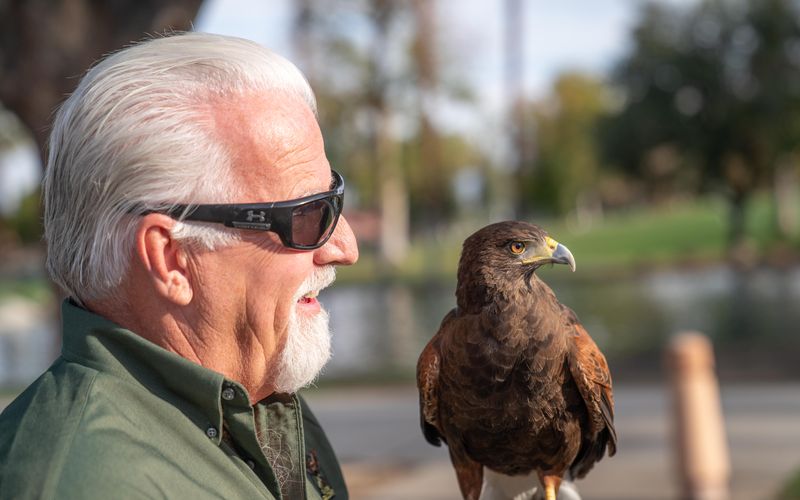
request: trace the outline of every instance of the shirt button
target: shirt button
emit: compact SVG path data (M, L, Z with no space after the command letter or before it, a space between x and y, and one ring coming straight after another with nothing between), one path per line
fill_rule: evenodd
M221 394L223 400L230 401L234 399L235 395L235 391L234 389L230 387L225 387L227 388L224 388Z
M250 459L246 460L246 464L249 465L247 466L253 470L255 469L255 462L252 460L248 460Z
M209 426L206 431L207 436L212 439L217 437L218 433L217 429L213 426Z

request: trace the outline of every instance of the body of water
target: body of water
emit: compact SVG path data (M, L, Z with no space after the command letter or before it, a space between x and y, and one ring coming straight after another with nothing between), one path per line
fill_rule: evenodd
M720 266L695 270L665 271L632 277L583 277L566 273L560 268L543 270L542 276L553 288L561 301L573 309L609 359L615 377L625 379L661 377L663 351L671 336L682 330L698 330L710 336L717 352L718 370L725 378L800 379L800 268L785 270L764 269L743 273ZM413 377L417 358L425 344L436 331L442 318L455 304L453 283L421 285L336 285L321 294L320 299L330 312L334 354L322 377L328 379L380 380ZM54 333L41 306L15 299L0 304L0 385L25 385L45 369L52 359Z
M719 371L726 377L751 378L800 378L800 269L782 270L763 269L744 273L723 266L692 270L664 271L617 279L612 277L582 279L574 275L563 275L563 269L545 270L542 276L553 288L561 302L573 309L609 359L615 372L626 378L660 377L662 353L671 336L680 331L695 330L705 333L712 339L717 353ZM455 304L454 283L422 286L390 285L337 285L323 292L321 300L331 312L331 324L334 335L334 359L324 373L331 378L388 373L413 374L418 354L437 329L442 318Z

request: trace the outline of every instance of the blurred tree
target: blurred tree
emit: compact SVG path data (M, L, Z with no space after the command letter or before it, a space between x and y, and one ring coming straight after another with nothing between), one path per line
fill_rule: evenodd
M42 220L40 214L40 194L39 190L35 190L23 198L17 210L1 224L7 225L10 230L16 235L18 242L24 245L32 245L39 242L43 231Z
M79 81L79 76L100 56L151 33L189 29L203 0L116 0L106 2L95 0L0 0L0 100L7 109L15 113L31 133L43 156L50 119L55 108Z
M299 61L317 94L328 156L347 173L362 208L381 213L379 249L384 264L395 265L404 259L411 231L432 227L443 222L453 213L454 205L450 182L459 160L471 155L466 153L444 154L458 145L469 149L469 143L442 136L436 113L450 91L459 92L458 86L449 86L441 80L441 63L436 50L435 2L416 0L397 1L379 0L355 0L324 4L310 0L301 0L296 4L295 41ZM467 98L462 91L457 98Z
M602 126L605 150L609 159L629 172L647 179L653 187L675 178L688 180L701 192L722 183L731 202L730 241L733 246L744 237L744 212L748 198L759 187L771 187L777 161L783 154L795 151L800 140L800 20L796 4L788 0L748 0L736 3L711 0L685 10L654 4L645 6L638 24L633 33L633 51L619 64L614 80L623 93L625 101L619 112Z
M0 101L0 154L21 144L28 138L25 128L14 114L5 109Z
M527 113L531 116L530 121L535 123L534 140L537 146L537 155L532 168L526 170L527 175L522 177L523 199L529 202L525 209L536 208L558 214L579 213L599 197L596 192L599 167L599 153L595 135L597 123L601 116L609 110L607 92L602 83L587 76L575 73L567 73L560 76L554 84L551 95L544 100L529 107Z
M414 194L418 199L414 206L418 209L419 217L426 225L436 226L442 223L452 210L453 201L448 184L450 177L442 158L442 147L440 134L434 123L435 105L438 89L438 64L435 39L436 28L435 3L428 0L414 0L412 4L416 28L411 48L418 95L416 99L418 122L419 161L414 163L417 168L417 176L420 180L414 187Z
M323 6L312 1L304 0L296 4L295 41L303 67L317 94L322 129L326 137L326 145L330 158L354 179L362 207L370 208L380 213L380 231L378 243L383 264L396 265L405 258L408 245L408 195L399 145L392 135L392 113L390 97L404 76L389 64L389 56L400 20L410 18L409 4L380 0L342 2Z

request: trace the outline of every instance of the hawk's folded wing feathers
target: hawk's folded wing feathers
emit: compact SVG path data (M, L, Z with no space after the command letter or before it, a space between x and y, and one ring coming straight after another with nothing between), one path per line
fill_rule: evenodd
M568 356L570 371L588 410L589 426L587 439L571 467L571 471L574 477L582 478L605 453L607 446L609 456L613 456L616 451L617 438L613 420L613 396L610 372L605 358L580 322L574 321L572 325L573 333Z
M438 391L438 383L440 364L439 342L441 333L445 326L455 315L455 308L445 316L438 332L425 347L419 358L417 366L417 382L420 398L420 424L424 435L427 441L436 446L440 446L442 440L446 442L439 428Z

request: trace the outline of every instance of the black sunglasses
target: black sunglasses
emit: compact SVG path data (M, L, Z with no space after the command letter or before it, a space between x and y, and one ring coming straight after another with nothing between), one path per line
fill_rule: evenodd
M289 248L301 250L311 250L323 246L333 234L343 207L345 186L343 177L337 172L332 170L332 187L329 191L287 201L259 203L225 204L176 205L167 210L148 210L142 214L160 213L184 220L220 223L228 227L274 232L279 236L283 245Z

